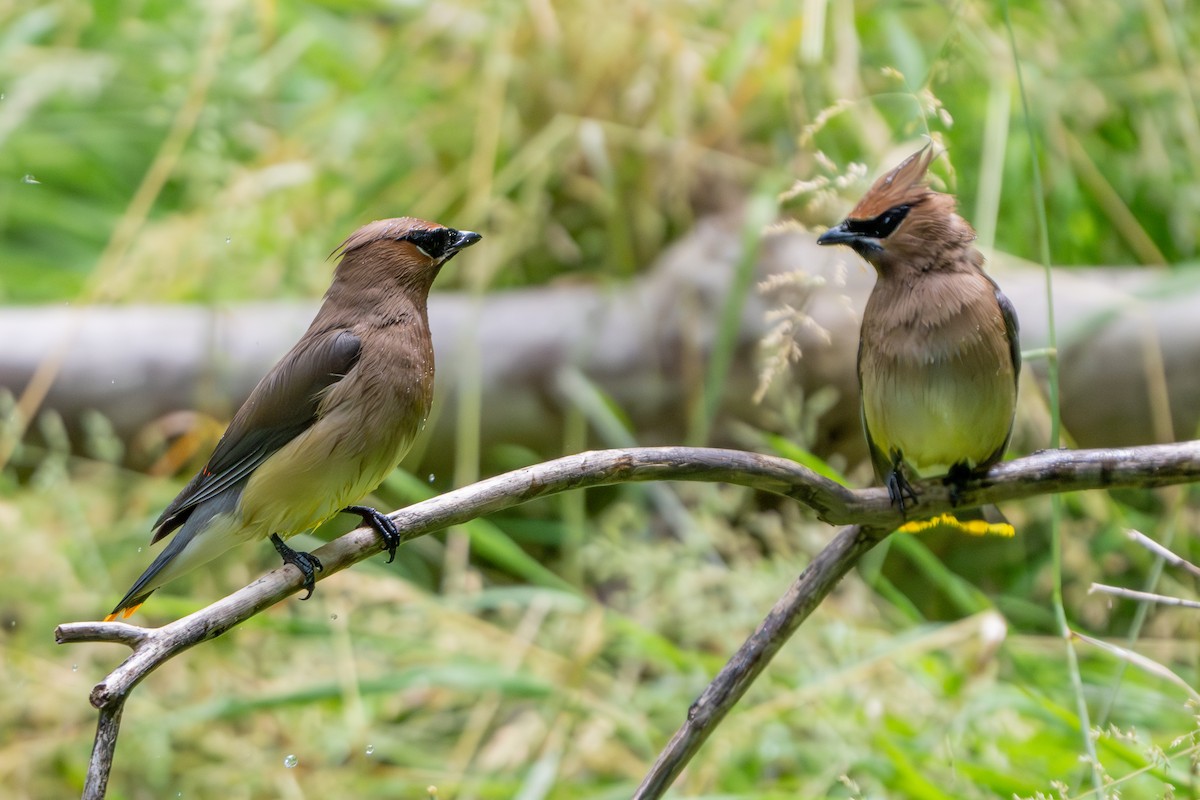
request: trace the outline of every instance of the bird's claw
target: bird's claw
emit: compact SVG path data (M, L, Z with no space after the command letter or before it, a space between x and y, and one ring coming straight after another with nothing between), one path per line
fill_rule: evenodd
M284 563L294 565L301 573L304 580L303 584L306 594L299 599L306 600L311 597L315 588L315 572L323 570L323 565L317 557L310 553L298 551L291 548L276 534L271 534L271 541Z
M897 466L887 475L886 484L891 503L904 515L907 508L906 499L910 501L913 505L917 505L918 495L901 470Z
M375 530L384 540L389 556L387 563L393 563L396 551L402 540L400 532L392 519L378 510L368 506L349 506L343 509L343 513L352 513L360 516L364 524Z

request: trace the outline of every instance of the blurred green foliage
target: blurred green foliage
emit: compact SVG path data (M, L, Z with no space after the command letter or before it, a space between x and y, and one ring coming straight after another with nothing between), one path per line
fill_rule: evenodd
M367 219L409 213L485 232L489 243L443 275L438 288L500 289L570 277L618 281L642 269L702 215L736 206L760 187L888 168L931 132L950 147L938 169L987 244L1032 259L1038 254L1028 130L1039 147L1053 261L1067 264L1174 263L1196 258L1200 213L1200 76L1193 49L1200 36L1200 9L1180 0L1016 2L1009 9L1033 118L1024 120L1003 5L983 2L713 0L464 2L58 1L0 4L0 303L211 301L320 295L336 241ZM128 707L110 797L421 797L429 784L444 798L626 797L702 687L830 534L795 507L726 487L626 487L541 501L522 514L468 526L476 559L465 592L442 592L446 544L430 536L406 546L392 569L372 561L321 585L309 604L285 603L154 673ZM681 796L980 798L1002 796L1085 796L1095 778L1125 797L1199 797L1195 711L1174 683L1084 646L1078 673L1068 667L1050 608L1047 505L1036 500L1009 512L1021 533L1015 541L968 541L937 534L895 541L871 555L797 635L680 780ZM98 433L86 458L70 453L56 417L37 421L45 446L0 475L0 560L11 573L0 589L0 782L8 798L69 796L80 789L95 720L86 693L121 657L111 645L54 647L52 626L101 614L120 592L151 521L179 486L123 470L119 444ZM1132 525L1197 559L1196 514L1183 490L1122 502L1094 494L1068 500L1062 524L1065 605L1079 630L1120 639L1196 684L1196 617L1089 597L1094 579L1145 588L1160 567L1123 537ZM153 600L147 619L171 620L247 582L276 561L267 548L243 548ZM783 211L813 225L833 221L862 190L868 174L841 192L798 192ZM429 487L396 477L380 491L387 503L405 502ZM1081 732L1070 682L1081 678L1095 730ZM1183 597L1195 587L1168 569L1158 590ZM775 443L793 457L808 442L801 432ZM1080 764L1083 736L1095 742L1098 764ZM655 509L665 492L676 506L673 520Z
M0 8L0 301L33 302L73 299L219 299L318 293L326 277L321 260L343 235L368 218L410 213L486 231L490 254L453 280L477 286L526 285L567 273L620 277L642 268L697 216L737 201L765 175L809 178L823 169L812 154L821 149L839 166L861 159L875 172L895 160L895 141L933 131L949 145L955 185L968 215L1005 251L1036 258L1028 148L1001 4L764 2L462 3L321 2L189 3L149 0L100 3L61 1ZM1041 147L1054 262L1107 264L1195 258L1200 201L1200 117L1191 44L1200 39L1200 16L1190 4L1095 3L1017 3L1011 12ZM836 209L792 209L814 223L836 216ZM805 135L823 111L844 105L814 136Z

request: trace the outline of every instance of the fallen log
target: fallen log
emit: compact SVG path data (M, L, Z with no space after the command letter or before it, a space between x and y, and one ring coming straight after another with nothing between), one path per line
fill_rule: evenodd
M438 401L423 450L422 469L444 469L451 461L457 404L468 391L480 392L480 444L519 443L545 456L562 452L566 399L560 376L574 368L622 409L641 444L683 442L703 381L717 325L741 252L740 222L731 216L704 220L639 278L620 285L555 285L477 296L451 292L434 293L429 312L437 351ZM315 302L245 303L237 306L55 306L6 308L0 315L0 386L38 410L53 409L74 427L86 413L98 412L128 441L152 423L180 410L194 409L224 422L265 372L303 331L315 310ZM1053 271L1064 426L1080 447L1116 447L1189 438L1200 422L1200 288L1157 268L1058 268ZM808 394L829 386L843 399L822 416L817 450L856 462L863 454L856 399L855 359L858 317L874 277L853 255L816 247L812 234L786 228L765 234L757 259L759 280L798 269L822 283L808 291L803 311L816 323L795 331L803 356L785 379ZM765 317L775 298L753 290L742 310L735 352L710 444L731 444L731 420L770 428L771 416L751 399L760 373L756 349L770 326ZM1048 346L1045 273L1040 267L995 255L988 266L1019 310L1023 348L1028 352ZM1032 359L1034 372L1045 376L1046 360Z

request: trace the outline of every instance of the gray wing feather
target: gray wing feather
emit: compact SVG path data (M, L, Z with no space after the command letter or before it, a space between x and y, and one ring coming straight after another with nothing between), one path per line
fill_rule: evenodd
M361 340L348 330L332 330L318 336L305 336L261 381L237 413L215 449L207 465L186 486L155 522L154 543L178 528L198 505L240 485L269 457L316 422L320 400L325 390L342 379L356 364L361 348Z

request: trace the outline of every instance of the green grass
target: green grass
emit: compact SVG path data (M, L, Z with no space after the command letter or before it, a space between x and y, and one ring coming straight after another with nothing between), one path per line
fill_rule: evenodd
M936 169L995 248L1038 261L1044 230L1052 264L1180 263L1196 259L1200 195L1200 81L1190 44L1200 39L1200 13L1190 5L1151 2L1011 4L1011 20L1029 106L1025 120L1001 5L975 2L780 3L761 0L580 3L60 3L0 7L0 303L228 301L320 295L337 241L366 219L410 213L485 232L488 244L444 276L442 288L490 291L570 279L612 284L632 277L699 218L798 179L831 178L856 160L878 172L929 131L950 147ZM796 507L726 486L613 487L549 500L463 527L469 563L439 536L409 544L390 567L376 559L322 583L312 601L287 602L150 675L128 706L109 794L115 798L312 796L446 798L627 797L700 690L831 534ZM940 533L896 540L870 555L791 641L678 782L679 797L995 797L1088 796L1094 780L1127 798L1200 797L1196 711L1172 682L1081 641L1068 664L1054 601L1073 630L1119 642L1197 685L1194 613L1143 609L1086 593L1093 580L1187 596L1195 586L1124 539L1132 526L1197 560L1195 491L1064 497L1056 524L1044 499L1004 509L1020 531L1016 540L969 540ZM86 457L68 455L60 423L45 415L34 426L45 446L23 445L0 474L0 783L13 798L69 797L81 788L95 719L86 694L125 654L116 645L53 645L55 624L102 615L146 561L149 524L187 476L147 476L120 468L121 447L95 425ZM210 602L276 564L269 547L243 548L154 597L141 619L164 622ZM845 468L810 452L825 395L779 412L780 431L743 432L748 440L834 472ZM866 184L797 194L782 211L814 226L833 220ZM567 441L581 446L598 418L621 436L621 411L602 396L568 423ZM459 478L474 474L482 457L464 408ZM397 504L431 490L425 481L397 475L379 494ZM1039 222L1031 148L1037 149L1046 221ZM712 418L700 397L691 426L703 439ZM538 457L513 443L504 460L517 465ZM441 591L449 568L462 592ZM719 360L707 393L719 391Z
M618 278L641 268L697 217L761 184L814 173L814 150L880 167L896 139L936 131L950 145L954 183L968 209L987 190L998 220L976 219L1005 251L1036 259L1038 238L1031 206L1028 140L1016 124L997 140L983 136L998 123L989 93L1017 107L1014 73L1000 10L987 3L866 3L854 15L830 5L824 37L784 2L639 3L621 0L601 11L585 3L390 5L361 2L182 6L162 0L93 4L65 1L5 10L0 55L0 258L6 274L0 300L28 302L97 297L114 300L207 300L318 293L328 273L320 258L365 218L410 213L488 231L489 247L446 281L491 288L544 282L565 273ZM1158 3L1121 2L1098 9L1078 0L1060 4L1022 3L1012 8L1043 165L1054 263L1119 263L1196 258L1200 123L1189 43L1200 35L1196 13L1168 14ZM839 101L849 105L801 142L822 112ZM988 141L1002 166L997 173L981 161ZM142 207L129 205L142 186Z

